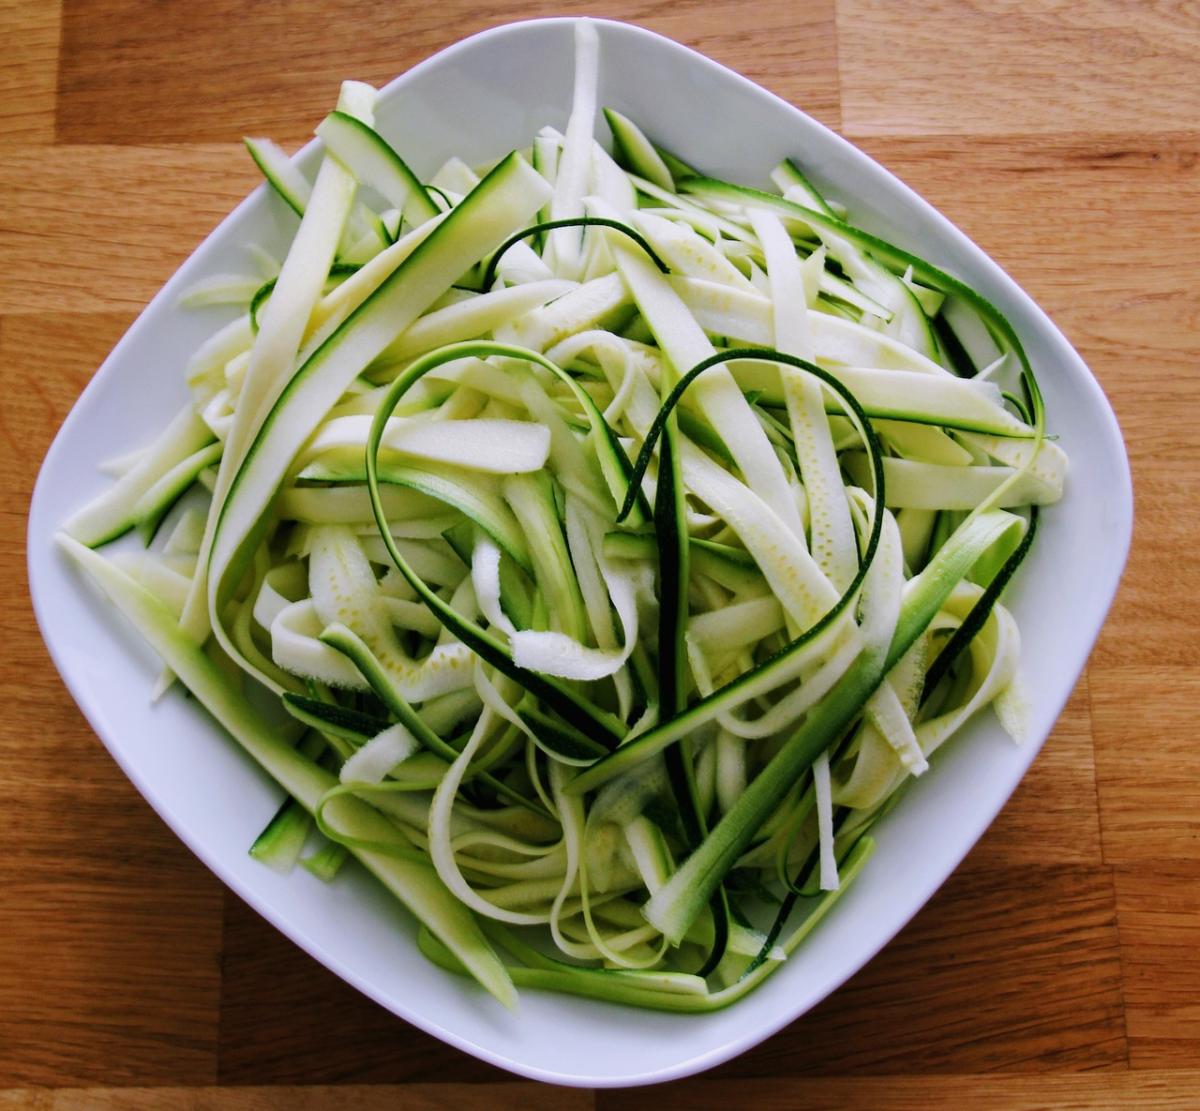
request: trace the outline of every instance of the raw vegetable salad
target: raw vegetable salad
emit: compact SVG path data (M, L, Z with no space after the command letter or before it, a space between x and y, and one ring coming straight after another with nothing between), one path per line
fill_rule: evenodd
M672 1011L707 1012L738 999L778 967L868 864L872 826L962 724L989 705L1016 740L1022 733L1018 627L998 599L1033 542L1039 508L1061 497L1067 457L1046 435L1042 398L1017 335L975 291L926 261L864 232L790 160L770 171L773 193L707 177L614 109L603 109L611 147L596 139L598 43L593 26L578 22L574 97L565 131L544 126L528 148L481 167L453 157L424 183L374 126L375 89L350 81L318 132L326 150L312 182L269 140L246 142L272 189L299 220L283 262L249 245L258 274L213 277L188 292L190 304L236 304L241 311L189 358L190 401L150 445L112 464L113 486L65 523L59 541L164 659L160 694L178 679L288 794L249 852L276 870L300 865L327 881L354 855L416 915L422 951L511 1004L526 985ZM96 550L131 531L146 544Z

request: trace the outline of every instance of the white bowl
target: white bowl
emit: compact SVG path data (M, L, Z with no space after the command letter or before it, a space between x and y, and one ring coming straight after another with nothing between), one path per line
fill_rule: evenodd
M1072 460L1066 497L1044 515L1040 536L1007 599L1020 623L1031 712L1031 741L1016 748L987 715L972 723L878 828L878 850L857 883L787 965L743 1002L713 1016L675 1016L530 991L510 1014L468 982L432 967L415 949L412 923L394 901L355 867L328 887L302 870L283 878L248 858L246 849L279 802L279 791L196 706L176 693L154 706L147 700L158 668L150 653L60 558L51 540L58 523L108 481L95 470L99 462L146 441L185 400L183 370L187 354L224 319L216 310L184 311L175 304L182 289L203 276L245 268L241 245L255 240L281 252L295 220L261 186L226 219L165 286L109 356L64 423L44 462L32 501L28 537L31 593L43 635L64 680L101 739L150 804L202 860L243 898L307 952L394 1013L468 1053L530 1078L575 1085L616 1086L667 1080L698 1072L744 1051L803 1014L865 964L935 892L991 822L1036 755L1076 681L1115 593L1131 534L1132 498L1127 461L1115 418L1088 368L1041 310L978 247L897 179L827 128L742 77L665 38L629 25L601 21L600 102L628 113L659 141L711 174L757 185L783 156L794 156L831 195L846 203L854 221L961 275L1005 312L1021 336L1045 391L1051 425ZM386 87L377 125L423 175L454 153L478 162L528 144L540 124L564 125L571 93L573 19L551 19L503 26L472 37L424 62ZM314 142L303 155L310 169L320 154Z

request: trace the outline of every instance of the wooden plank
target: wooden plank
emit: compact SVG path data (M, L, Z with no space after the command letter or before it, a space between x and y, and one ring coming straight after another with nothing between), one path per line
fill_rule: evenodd
M582 1111L594 1107L594 1097L588 1092L533 1084L479 1085L452 1082L433 1085L382 1086L347 1085L320 1087L250 1087L215 1089L172 1087L103 1089L62 1089L51 1092L0 1091L0 1109L31 1108L35 1111L322 1111L335 1108L356 1111L477 1111L512 1108L524 1111Z
M48 317L24 318L0 317L0 366L4 367L6 395L0 410L0 461L15 496L0 502L0 554L16 588L0 595L0 605L6 628L21 628L15 639L24 642L31 655L20 664L47 659L35 627L22 627L20 622L30 617L24 556L25 512L40 462L57 429L102 358L131 320L127 314L86 320ZM23 685L15 668L0 672L0 682L9 682L17 694ZM44 357L47 350L54 350L54 371L49 370Z
M165 850L176 854L168 867L122 872L120 839L136 834L140 823L125 820L114 808L95 807L82 835L112 841L113 877L105 882L78 881L70 873L69 860L61 861L52 879L6 882L6 935L0 954L0 973L5 983L0 1021L0 1077L5 1085L213 1083L216 1063L219 919L214 913L218 886L165 830ZM131 789L113 800L128 808L146 808Z
M0 145L24 143L46 143L54 141L58 56L61 16L60 0L0 0L0 27L3 31L4 48L0 55Z
M6 399L0 410L0 464L13 492L0 511L0 569L9 588L0 597L0 622L5 630L5 666L0 672L0 697L10 709L0 722L0 781L9 833L0 862L0 882L4 889L4 940L0 947L0 1084L211 1083L216 1073L221 888L148 807L109 756L69 698L37 635L26 590L23 517L36 461L92 370L130 321L128 315L95 317L32 316L0 319L0 366L4 366Z
M1138 1069L1190 1068L1200 1059L1200 864L1195 860L1163 860L1116 868L1118 922L1122 948L1131 1064Z
M502 1083L513 1078L507 1073L452 1048L395 1017L309 957L231 893L226 892L223 937L219 1080L223 1084L331 1084L348 1078L371 1084L435 1082L449 1077L466 1082Z
M241 146L217 147L157 148L10 148L0 162L0 192L6 199L0 211L0 313L139 311L214 226L261 178Z
M1200 84L1194 79L1200 46L1200 17L1194 8L1162 0L1138 3L1136 19L1122 0L1093 0L1085 5L1011 0L982 4L937 0L903 13L887 0L839 0L837 7L843 124L848 135L1025 134L1095 132L1168 133L1195 120L1200 109Z
M1140 1111L1191 1111L1200 1099L1200 1071L1122 1073L1106 1072L1049 1076L1014 1076L828 1077L726 1081L700 1080L673 1084L654 1089L651 1100L658 1111L719 1111L731 1107L752 1107L759 1111L895 1111L927 1111L931 1107L959 1107L979 1111L1090 1111L1100 1108ZM599 1111L619 1111L646 1105L643 1092L600 1092L596 1104Z
M1196 526L1193 514L1180 510L1200 498L1200 429L1180 416L1196 404L1195 368L1200 357L1200 337L1195 326L1200 307L1187 252L1155 251L1148 241L1135 248L1133 241L1148 235L1169 238L1173 228L1200 226L1199 144L1194 141L1164 150L1137 175L1144 192L1126 209L1145 221L1141 233L1119 232L1116 247L1139 270L1135 290L1126 289L1113 308L1118 327L1106 326L1098 339L1115 369L1103 379L1123 427L1136 483L1137 529L1123 586L1093 657L1094 692L1092 701L1105 859L1114 862L1160 862L1166 859L1200 860L1200 758L1192 741L1200 645L1200 570L1195 561Z
M1200 860L1200 759L1193 744L1197 665L1200 661L1200 571L1193 557L1197 529L1192 515L1179 510L1200 498L1200 430L1179 416L1195 404L1195 368L1200 357L1200 336L1194 326L1200 306L1186 252L1156 251L1143 237L1170 238L1172 228L1200 226L1200 173L1197 169L1198 142L1164 148L1135 174L1142 189L1125 210L1144 225L1141 232L1117 231L1114 248L1139 269L1136 290L1126 289L1113 306L1112 323L1096 328L1099 348L1114 370L1103 379L1123 426L1135 480L1138 525L1123 586L1093 657L1093 714L1105 860L1156 864L1166 859ZM1102 307L1092 315L1099 325Z
M1087 676L1079 683L1050 737L1014 794L983 838L964 862L963 869L989 869L1004 865L1041 867L1049 863L1093 863L1100 859L1100 820L1092 745Z
M1096 684L1092 697L1105 859L1114 863L1158 863L1168 859L1200 863L1200 755L1196 743L1195 711L1200 692L1200 677L1194 668L1169 664L1165 666L1103 667L1103 682Z
M817 1008L761 1046L716 1070L714 1077L881 1075L995 1071L1042 1072L1113 1067L1126 1063L1120 975L1121 971L1111 876L1106 868L1069 865L1040 868L1010 867L959 871L901 934L859 974Z
M798 6L789 0L765 0L748 20L736 0L707 0L615 2L520 0L500 12L461 0L397 11L363 0L339 5L335 12L315 0L298 0L285 6L241 3L231 0L149 7L137 0L65 0L58 134L61 141L122 143L230 141L244 134L268 134L278 140L303 141L332 105L340 81L351 76L380 85L458 39L510 19L583 14L627 19L680 40L759 81L829 122L837 124L837 58L833 0Z

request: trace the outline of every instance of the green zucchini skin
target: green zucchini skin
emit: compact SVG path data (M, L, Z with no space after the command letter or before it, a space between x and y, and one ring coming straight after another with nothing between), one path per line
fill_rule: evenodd
M415 226L438 215L441 210L428 191L400 156L372 126L345 112L334 110L315 131L334 154L354 171L361 181L374 187Z

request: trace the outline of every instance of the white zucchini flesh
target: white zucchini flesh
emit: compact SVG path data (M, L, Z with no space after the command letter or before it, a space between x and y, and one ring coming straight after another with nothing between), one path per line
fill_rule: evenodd
M919 461L955 466L970 466L974 461L973 454L939 428L913 422L879 419L874 422L876 431L891 450L898 456Z
M820 886L822 890L836 890L840 884L836 857L834 849L834 832L832 810L832 799L828 752L821 753L814 762L812 771L815 790L820 842Z
M853 393L868 415L886 420L931 424L964 432L976 432L1001 439L1034 440L1035 430L1002 408L1000 392L991 383L951 377L935 377L915 372L831 364L827 369ZM774 404L786 404L777 367L747 358L732 364L734 376L743 389L760 391L764 399ZM840 402L827 391L824 396L826 412L833 414L842 412ZM818 366L826 363L818 354Z
M398 765L417 752L420 747L419 742L403 724L397 722L377 734L345 761L341 769L340 778L342 783L362 783L379 784Z
M112 478L119 479L129 472L144 455L147 449L143 446L107 459L99 465L98 470L102 473Z
M304 334L305 343L297 360L303 363L329 338L342 322L361 306L429 238L449 214L442 213L408 232L390 246L381 251L334 289L327 293L315 307L307 323Z
M630 292L617 274L611 274L579 284L549 304L531 310L524 315L513 319L503 333L504 337L538 351L544 351L572 335L599 326L612 319L630 304Z
M253 160L263 173L271 187L279 194L298 216L303 216L311 198L312 186L292 159L272 140L264 138L246 138L244 142Z
M186 308L197 308L220 305L248 305L262 283L258 277L246 277L234 274L219 274L195 282L182 294L179 300L180 306Z
M782 470L766 438L726 367L715 367L698 381L693 391L696 402L734 456L751 486L759 491L769 507L797 537L803 538L803 527ZM610 244L622 277L679 375L716 353L684 304L680 301L658 271L640 253L615 240Z
M317 525L334 524L368 524L374 521L366 488L358 486L331 486L327 487L288 487L281 491L273 506L281 520ZM389 487L382 492L384 503L389 512L393 534L416 538L425 538L439 535L462 519L456 514L444 509L438 514L436 503L419 492L404 488Z
M1054 504L1061 496L1062 486L1050 484L1034 473L1001 466L950 466L889 457L884 463L886 502L889 508L906 508L948 510L972 510L985 503L1005 486L1000 502L1001 507ZM860 453L846 453L845 466L855 478L865 478L864 461Z
M209 566L208 605L213 628L226 651L238 659L240 654L222 633L218 616L226 579L238 570L247 546L296 451L358 373L464 271L536 211L549 191L544 182L524 161L513 155L501 164L462 205L452 211L381 286L299 370L276 405L221 508Z
M604 115L614 139L614 146L623 154L627 164L662 189L673 191L674 181L671 173L661 156L634 121L612 108L604 108Z
M522 473L541 470L547 462L550 448L550 430L544 425L526 421L475 419L416 423L393 417L384 435L383 446L386 451L414 459L496 474ZM320 427L297 457L296 466L302 468L326 453L351 452L357 460L365 449L371 422L368 416L344 416L328 421Z
M356 536L346 527L331 526L314 530L309 557L309 584L314 610L322 629L334 624L344 625L361 638L389 675L402 695L410 701L419 702L469 685L472 677L472 657L462 644L444 645L419 663L406 656L397 638L386 607L382 605L375 576Z
M176 555L185 554L194 556L198 554L203 535L205 514L195 505L186 507L168 536L163 549L164 555Z
M754 491L693 447L685 445L683 468L686 481L738 536L759 565L773 592L791 618L803 629L812 626L837 600L837 594L799 538Z
M753 287L749 280L718 250L693 230L649 213L642 212L635 216L633 222L669 266L672 273L709 281L749 292Z
M846 590L857 569L858 551L824 405L822 385L793 367L781 366L779 371L801 471L804 477L809 509L810 548L818 565L837 590ZM801 267L792 241L775 215L763 211L751 213L752 226L765 251L773 308L773 345L780 350L814 362L815 352L809 324L809 306L815 299L814 282L805 278L812 270ZM823 267L823 257L815 255L816 262Z
M135 526L137 503L164 473L206 447L212 440L212 433L189 404L176 416L129 470L102 495L74 514L64 523L63 530L78 541L92 547L105 543Z
M330 152L354 174L358 181L375 189L395 208L401 210L413 227L438 215L438 209L409 168L370 125L370 121L359 119L345 112L334 112L316 128L316 133L325 143Z
M637 209L637 197L636 190L629 178L602 146L594 141L592 142L591 191L618 212L628 217ZM585 212L587 206L585 197Z
M765 595L693 616L689 621L688 636L700 647L710 652L733 652L752 645L772 633L784 628L784 613L777 598L772 595Z
M308 318L322 293L324 280L333 260L357 188L354 178L334 160L323 160L295 240L283 263L271 298L267 305L251 354L242 397L228 445L231 461L225 470L229 477L240 462L243 450L283 385L299 349ZM338 104L369 121L373 114L375 91L368 86L347 81Z
M528 244L519 240L506 250L497 268L497 273L501 282L509 286L539 282L553 279L553 272Z
M542 673L577 680L597 680L612 675L625 664L637 641L638 617L634 585L630 575L617 569L603 554L603 525L575 499L568 496L566 514L567 536L591 626L599 647L592 648L565 634L554 632L520 631L511 634L513 657L519 665ZM623 633L623 644L617 647L609 613L610 600L620 621Z
M297 235L284 261L251 349L246 375L225 444L214 493L218 512L213 514L200 551L200 564L184 614L184 626L198 643L205 640L212 620L211 605L206 606L210 557L219 515L246 451L270 408L286 385L310 316L321 295L355 195L356 184L353 177L333 159L325 158L308 199ZM338 102L339 107L369 120L373 114L375 90L358 82L345 82Z
M435 188L464 196L472 190L481 178L459 156L451 156L438 170L430 180L429 184Z
M378 361L382 363L400 363L442 346L480 337L577 288L574 283L553 279L543 282L533 282L484 294L470 300L429 313L418 320L385 349Z
M177 621L181 614L186 600L190 577L174 569L165 561L149 552L118 552L112 559L116 566L144 587L164 604Z
M573 101L557 169L555 185L549 201L551 220L559 220L584 215L583 199L587 189L592 159L593 137L597 107L596 95L598 82L599 42L595 27L586 20L575 23L575 42L576 58ZM554 270L565 278L578 278L581 273L581 235L578 229L564 228L549 232L548 247Z

